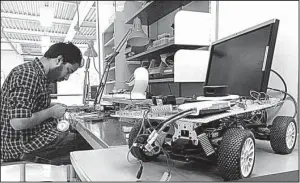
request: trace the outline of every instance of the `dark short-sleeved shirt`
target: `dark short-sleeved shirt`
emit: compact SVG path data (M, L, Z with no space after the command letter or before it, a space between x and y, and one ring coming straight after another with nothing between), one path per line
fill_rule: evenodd
M50 107L51 100L50 95L51 92L50 87L50 82L46 77L43 65L37 57L34 61L25 63L14 68L10 73L3 84L1 91L1 159L4 160L19 159L21 155L28 153L41 148L55 140L60 132L57 129L57 120L50 118L44 121L30 129L18 130L13 129L10 123L10 119L15 118L30 118L32 114L46 109Z

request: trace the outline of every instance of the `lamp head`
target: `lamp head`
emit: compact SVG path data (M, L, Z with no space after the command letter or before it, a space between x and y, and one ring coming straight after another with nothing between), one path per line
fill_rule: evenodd
M89 41L88 45L88 49L84 52L84 56L91 57L97 57L98 55L95 50L94 47L94 42L93 41Z
M149 44L149 40L147 35L143 32L141 21L137 16L134 20L133 28L132 31L127 40L127 43L132 46L140 47L145 46Z

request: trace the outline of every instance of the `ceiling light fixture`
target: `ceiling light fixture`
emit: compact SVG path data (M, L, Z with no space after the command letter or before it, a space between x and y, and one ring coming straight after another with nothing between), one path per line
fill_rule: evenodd
M54 9L51 7L41 7L40 12L40 22L41 26L46 27L51 27L54 19Z
M41 45L44 46L50 46L51 42L51 40L49 36L41 36Z

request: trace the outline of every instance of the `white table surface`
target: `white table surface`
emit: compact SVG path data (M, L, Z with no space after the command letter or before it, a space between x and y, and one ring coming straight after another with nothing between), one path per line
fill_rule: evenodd
M136 181L136 175L140 165L134 165L127 163L126 156L128 149L129 148L126 146L112 148L86 151L71 152L71 161L74 168L79 177L83 181ZM291 171L299 170L298 163L298 144L290 155L282 155L274 154L268 141L264 141L256 140L256 157L255 166L251 177L255 177ZM172 171L172 176L170 181L223 181L223 179L219 176L215 165L205 161L184 163L175 161L175 167ZM148 181L150 180L159 181L162 175L166 170L167 166L164 156L160 156L159 159L153 162L144 163L144 169L141 180Z

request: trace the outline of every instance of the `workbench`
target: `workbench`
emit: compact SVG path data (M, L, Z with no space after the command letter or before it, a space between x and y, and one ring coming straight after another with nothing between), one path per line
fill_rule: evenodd
M71 162L80 180L85 181L136 181L136 175L139 168L139 164L133 165L127 162L126 157L128 150L125 134L122 131L123 122L121 122L117 119L111 118L103 122L94 123L86 122L76 118L77 123L72 125L87 141L96 150L71 152ZM288 172L298 175L298 143L297 143L294 151L288 155L278 155L273 152L268 141L264 141L256 140L256 160L254 169L250 179L257 178L256 180L261 181L260 177L273 174ZM184 163L175 161L175 167L172 171L171 181L223 181L221 177L219 177L216 168L216 166L206 161ZM166 171L167 165L164 156L160 156L157 161L154 162L144 163L144 170L141 179L145 181L154 180L160 180L162 174ZM288 176L284 175L276 177L276 181L282 181L295 180L295 176ZM274 180L271 178L267 178L264 180Z
M133 126L133 124L127 123L123 123L119 122L119 120L115 118L110 118L106 119L102 122L93 123L91 122L85 122L85 121L81 119L76 117L76 115L72 114L73 118L74 119L72 120L77 122L71 124L73 128L79 132L83 137L93 148L94 149L100 149L113 147L118 146L123 146L127 145L125 134L122 131L122 126Z
M71 152L71 162L79 178L83 181L137 181L136 175L139 169L140 164L131 164L127 162L126 157L128 150L128 146L125 146L112 148L86 151ZM267 141L261 141L257 140L256 157L256 161L253 172L250 179L240 180L241 181L251 181L252 178L261 181L260 177L273 174L288 172L292 174L288 176L284 175L276 178L276 181L295 181L295 175L297 175L298 167L298 145L290 155L279 155L273 153L269 144ZM224 181L219 176L215 165L206 161L193 162L193 161L187 163L175 161L175 165L171 173L171 177L170 181ZM143 163L143 173L140 180L143 181L159 181L163 174L167 169L166 160L164 156L160 156L155 162ZM274 179L270 178L263 179L266 181ZM130 156L132 161L136 160Z

